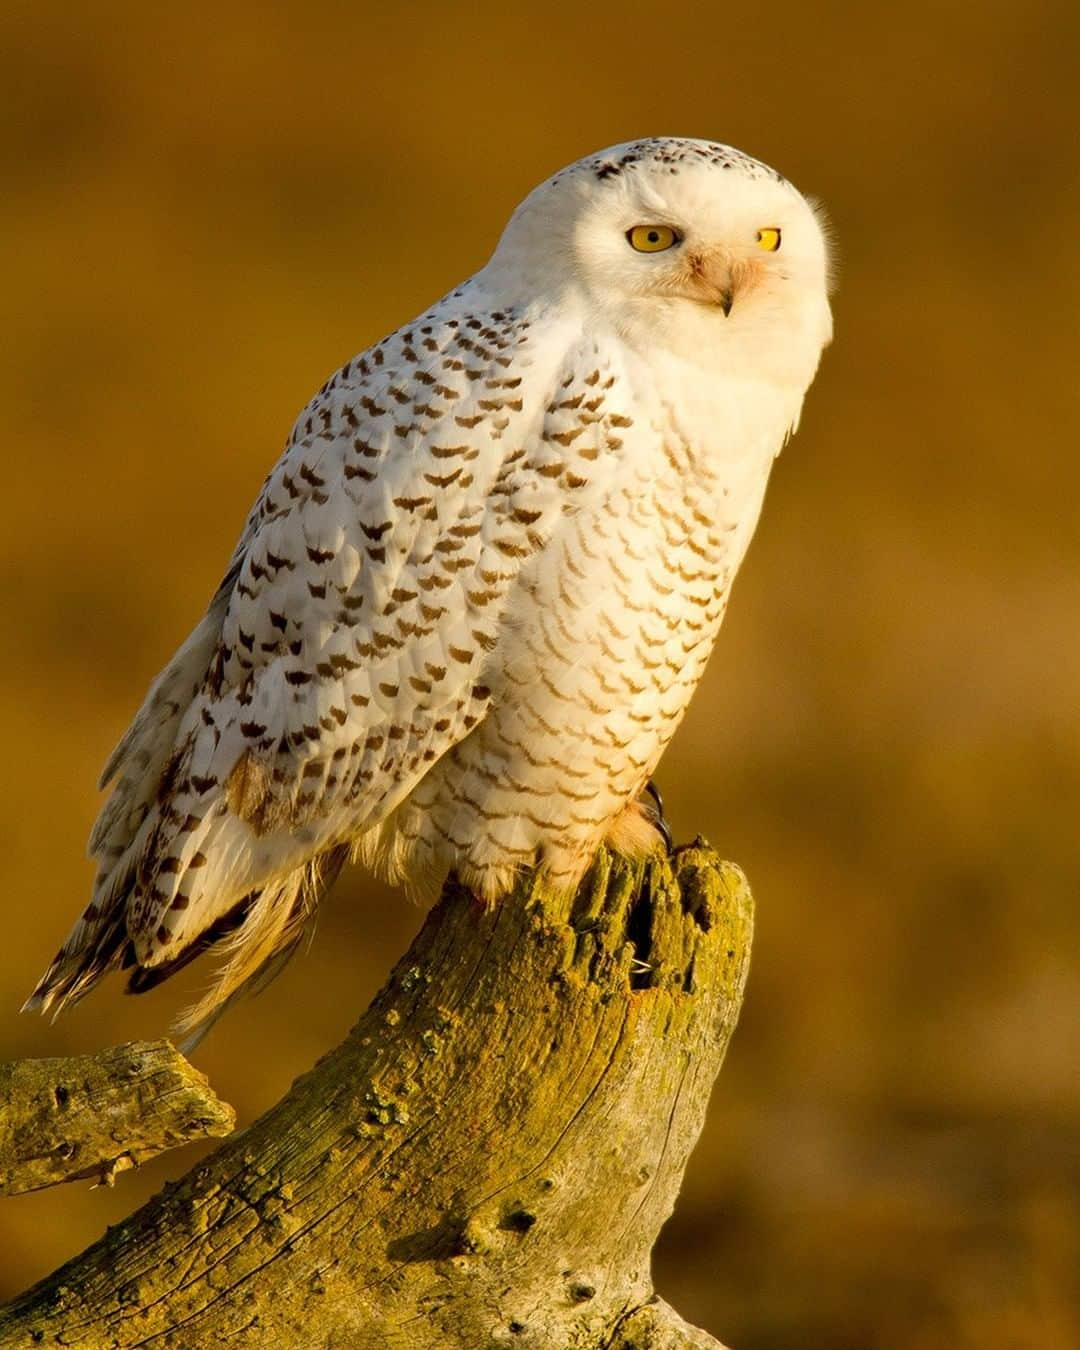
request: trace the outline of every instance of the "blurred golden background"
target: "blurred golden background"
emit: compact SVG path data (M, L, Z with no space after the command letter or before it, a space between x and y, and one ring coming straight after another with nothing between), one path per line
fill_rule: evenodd
M0 19L4 345L3 711L1 1058L72 1053L160 1033L200 982L199 967L156 995L125 1000L115 981L53 1027L16 1012L88 894L84 840L97 807L95 776L152 677L200 614L296 412L332 369L482 264L517 199L562 163L624 138L673 132L729 141L774 164L829 208L839 244L836 340L782 459L709 676L658 775L678 837L701 831L747 870L758 898L758 934L747 1005L680 1203L656 1254L658 1289L686 1315L742 1350L1049 1350L1080 1345L1080 827L1080 409L1078 405L1080 13L1072 3L668 5L254 4L172 6L15 0ZM248 1122L345 1031L417 928L417 912L352 872L325 906L314 945L268 992L219 1024L195 1059ZM189 1149L101 1191L78 1185L0 1203L0 1294L9 1296L85 1245L196 1157Z

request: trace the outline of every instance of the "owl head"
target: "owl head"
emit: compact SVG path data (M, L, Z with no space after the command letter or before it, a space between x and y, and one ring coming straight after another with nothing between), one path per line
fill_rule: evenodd
M831 334L827 237L819 211L775 170L729 146L695 139L655 138L622 144L576 162L539 186L518 206L483 277L504 293L517 291L517 303L556 303L579 309L591 322L610 323L626 337L676 349L692 359L731 363L739 354L815 360Z

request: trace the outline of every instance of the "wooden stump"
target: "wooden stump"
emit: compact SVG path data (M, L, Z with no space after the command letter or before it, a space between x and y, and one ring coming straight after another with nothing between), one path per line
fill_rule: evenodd
M597 1347L668 1350L719 1345L654 1297L649 1268L652 1245L673 1204L739 1009L749 956L753 906L742 874L700 842L637 868L602 854L574 900L553 898L531 881L490 911L451 884L379 995L346 1040L299 1080L278 1105L82 1254L0 1312L0 1346L63 1345L95 1347L253 1345L368 1348Z

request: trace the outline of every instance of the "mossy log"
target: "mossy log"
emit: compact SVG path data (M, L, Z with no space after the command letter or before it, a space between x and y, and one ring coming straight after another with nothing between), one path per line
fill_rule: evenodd
M700 842L637 868L602 854L574 900L553 899L533 882L488 911L451 884L379 995L346 1040L299 1080L277 1106L82 1254L0 1312L0 1346L204 1347L216 1344L445 1350L506 1346L673 1350L719 1345L654 1296L649 1253L674 1201L739 1009L749 956L753 906L741 873Z
M217 1098L202 1075L168 1041L114 1046L96 1054L63 1058L29 1059L0 1065L0 1197L87 1177L110 1185L117 1173L135 1166L168 1149L203 1138L229 1134L235 1123L235 1111Z

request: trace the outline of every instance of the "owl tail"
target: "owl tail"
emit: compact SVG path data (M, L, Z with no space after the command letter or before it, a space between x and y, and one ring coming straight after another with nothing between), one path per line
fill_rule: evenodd
M219 1018L240 997L261 991L285 968L314 921L319 901L338 875L349 854L348 845L340 845L314 857L299 868L248 898L240 921L199 949L204 951L209 945L222 959L215 978L205 995L174 1022L172 1030L184 1038L177 1045L186 1053L195 1047ZM166 966L136 970L129 981L128 992L142 992L166 978L181 964L185 964L186 949Z
M57 954L22 1007L23 1012L53 1013L54 1019L68 1006L77 1002L94 988L107 973L127 967L134 963L134 953L127 933L122 907L116 907L88 931L85 927L77 944L70 939Z
M70 942L58 953L22 1009L57 1014L86 995L107 974L115 970L132 969L125 992L140 994L156 987L210 949L225 959L205 996L178 1018L172 1030L185 1038L179 1045L185 1053L193 1048L228 1007L241 996L262 990L287 964L314 919L319 899L330 887L349 854L345 845L324 852L283 878L246 897L196 937L170 961L153 967L138 964L125 922L125 904L112 905L91 931L82 930L77 947Z

